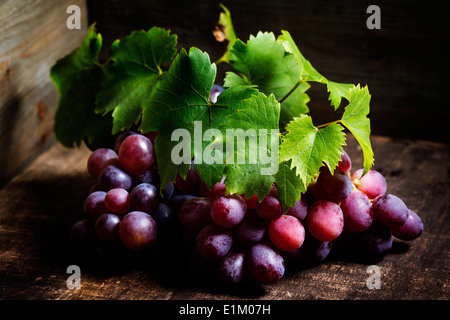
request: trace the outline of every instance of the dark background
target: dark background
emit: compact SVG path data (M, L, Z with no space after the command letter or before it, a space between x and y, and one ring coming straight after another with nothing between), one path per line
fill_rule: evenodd
M281 0L277 1L223 0L223 4L230 10L237 36L244 41L259 31L273 31L277 37L282 29L288 30L307 59L327 78L334 81L367 84L372 95L370 116L372 124L372 134L389 136L395 138L429 140L450 143L446 130L450 117L448 94L448 27L449 3L444 1L379 1L373 2L356 0L320 1L293 1ZM194 46L208 52L213 62L223 54L227 44L216 42L212 31L221 11L219 1L203 0L190 1L156 0L149 1L87 0L89 23L97 22L97 29L103 35L105 48L114 40L128 35L133 30L142 29L146 30L154 26L169 29L178 36L178 48L188 48ZM313 84L308 93L311 99L309 103L310 113L316 125L340 118L340 115L334 113L327 100L328 96L325 85ZM381 10L381 29L369 30L365 24L370 14L365 12L370 4L377 4ZM226 68L219 66L218 83L223 79Z

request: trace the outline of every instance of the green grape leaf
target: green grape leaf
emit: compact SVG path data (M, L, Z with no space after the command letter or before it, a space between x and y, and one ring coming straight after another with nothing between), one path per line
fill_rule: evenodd
M364 170L363 174L366 174L373 165L374 161L374 156L371 145L370 136L371 129L370 128L370 121L368 117L369 111L370 99L371 97L367 86L362 88L358 85L350 89L348 99L350 101L345 110L341 120L342 124L352 133L359 143L362 149L364 158Z
M132 125L137 123L140 119L143 107L148 104L156 84L162 74L160 65L173 59L176 53L175 47L177 42L177 35L170 35L170 32L153 26L149 31L137 31L133 32L128 36L113 43L105 70L107 78L101 90L97 96L96 105L96 113L105 113L113 111L113 133L117 133L123 130L129 129Z
M349 94L349 90L353 87L353 84L349 84L333 82L328 80L315 69L310 62L303 55L298 48L289 32L282 30L282 34L278 38L278 39L284 47L286 51L291 53L295 56L298 66L300 81L308 81L321 83L327 85L327 91L330 93L329 98L332 106L337 110L341 103L342 97L348 98Z
M280 106L273 94L268 97L261 93L243 101L236 112L226 117L228 121L221 125L220 129L232 130L233 134L226 134L226 145L233 144L232 153L232 163L228 160L225 170L227 192L234 193L250 197L256 194L260 202L268 193L272 185L277 185L279 198L282 204L284 212L294 205L296 201L300 199L301 192L306 190L298 187L302 186L299 177L283 162L279 164L279 124ZM295 190L290 188L295 186Z
M100 89L105 77L103 67L98 60L98 55L102 46L102 36L95 31L95 24L90 26L82 43L76 49L66 56L58 60L52 67L50 71L50 76L60 95L60 97L55 115L54 128L55 137L61 144L68 148L79 145L83 141L93 145L100 145L111 138L112 121L110 113L102 116L95 113L95 102L96 96Z
M299 176L305 189L314 179L314 177L319 171L320 167L326 164L332 173L340 160L341 160L342 148L345 144L345 135L343 131L344 128L338 123L334 123L322 128L314 127L311 117L307 115L302 115L296 118L286 126L287 134L283 137L280 149L280 160L285 161L291 160L291 168L296 168L296 172Z
M296 116L308 112L307 102L310 100L305 92L310 88L309 84L305 82L297 86L299 72L298 68L298 64L294 55L287 52L281 43L276 41L274 34L270 32L260 32L255 36L250 36L249 40L245 43L240 40L236 40L228 55L230 64L236 71L239 75L233 72L228 72L223 84L228 87L245 83L256 86L259 90L267 95L274 94L277 100L281 102L281 122L284 124L291 120L292 116ZM290 91L294 88L297 88L292 92Z

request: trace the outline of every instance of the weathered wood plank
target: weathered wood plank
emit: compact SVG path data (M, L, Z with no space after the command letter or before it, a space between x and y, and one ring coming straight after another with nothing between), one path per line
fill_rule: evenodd
M52 133L53 125L53 117L58 101L58 94L49 76L49 71L55 61L68 53L81 43L86 31L87 21L87 13L85 0L64 1L54 0L42 0L36 1L2 1L0 5L0 148L0 186L2 186L41 152L49 147L55 141ZM69 16L66 12L68 5L78 5L81 10L81 30L69 30L66 25L66 20Z
M374 136L372 140L376 159L374 168L383 172L388 182L388 192L398 195L414 210L420 214L426 228L420 238L411 242L396 241L391 253L377 264L381 270L381 290L369 290L366 285L368 265L350 257L344 258L333 255L320 265L306 269L288 268L286 275L279 283L254 287L243 292L231 293L184 276L186 270L179 270L180 262L175 252L145 256L125 250L98 250L81 252L74 250L69 241L69 231L74 222L82 218L82 207L85 196L93 182L87 173L85 165L90 151L83 147L79 150L69 150L56 145L42 155L0 191L0 299L62 299L66 300L93 299L143 299L147 300L212 299L259 299L276 300L341 299L348 300L371 299L375 300L432 299L448 300L450 296L449 282L450 170L450 146L433 143L398 140ZM81 267L81 289L68 289L66 285L68 266L74 264ZM353 168L357 169L362 163L362 155L354 139L349 137L347 150L353 160ZM166 258L154 260L154 256Z

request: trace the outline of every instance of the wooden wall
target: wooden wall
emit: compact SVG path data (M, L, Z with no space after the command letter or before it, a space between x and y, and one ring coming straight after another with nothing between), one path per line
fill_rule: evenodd
M58 94L49 76L49 70L56 60L73 50L83 39L86 31L87 21L87 15L86 4L84 0L23 0L5 1L1 0L0 5L0 187L2 186L40 153L54 143L53 128L53 118L58 100ZM79 6L81 10L81 16L82 30L69 30L66 25L66 21L69 16L66 12L68 6L73 4Z

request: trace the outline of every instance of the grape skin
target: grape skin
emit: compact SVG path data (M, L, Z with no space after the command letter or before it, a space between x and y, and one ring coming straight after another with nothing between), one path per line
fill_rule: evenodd
M312 205L309 210L307 215L306 222L309 232L317 239L323 241L331 241L337 238L341 233L343 229L344 225L344 219L342 211L340 207L336 203L328 201L323 200L319 200Z
M115 188L110 190L106 193L104 202L106 207L110 212L118 214L123 214L127 212L131 207L131 203L130 196L127 190L120 188Z
M98 182L100 189L104 191L108 191L114 188L122 188L128 191L132 186L132 179L130 175L118 166L114 165L108 165L103 169L98 178Z
M408 217L406 221L403 225L391 229L392 235L401 240L409 241L413 240L417 238L422 234L423 230L423 223L421 219L417 213L409 209L408 210Z
M362 253L368 260L373 261L377 261L381 260L386 253L392 248L393 241L391 232L389 228L383 225L377 221L374 221L370 227L365 231L361 233L361 247Z
M199 198L193 198L183 202L178 212L178 218L181 224L186 228L193 228L197 227L201 228L213 222L210 212L211 212L211 207L213 203L213 199L201 197Z
M119 166L120 164L119 157L115 151L107 148L100 148L91 153L88 159L87 164L87 169L89 174L95 179L97 179L101 171L108 165L114 165Z
M356 186L357 189L365 193L370 198L368 199L373 199L382 194L385 194L387 190L387 182L383 175L377 171L372 169L370 170L361 178L364 169L358 169L351 175L351 179Z
M95 221L99 216L103 214L108 212L108 210L105 205L105 202L106 192L102 191L95 191L88 195L89 196L85 199L84 206L84 211L88 219Z
M347 198L343 200L340 204L344 217L344 228L350 231L359 233L369 228L372 223L373 219L372 206L370 200L364 192L357 190L353 190Z
M342 171L345 173L347 173L351 171L352 165L351 159L345 150L344 149L342 156L341 154L341 159L338 164L336 168L337 169Z
M234 229L233 235L237 242L244 246L250 246L264 239L267 233L267 227L268 221L259 216L254 210L248 210L242 222L237 226Z
M295 205L288 210L286 214L292 216L293 216L299 220L302 221L306 218L308 209L308 205L304 197L303 196L300 200L296 201Z
M135 210L150 213L156 209L158 205L159 201L159 193L156 187L148 183L143 183L134 187L130 193L131 205Z
M120 146L118 155L120 162L126 171L133 175L138 175L143 173L150 168L153 163L155 159L155 155L153 145L151 141L143 135L138 134L136 135L131 135L124 139Z
M275 219L280 217L283 213L280 201L274 196L270 195L266 196L262 202L258 202L256 206L256 210L257 214L266 219L271 220Z
M247 258L246 263L249 271L253 278L262 283L273 283L279 281L283 277L285 270L285 265L283 257L269 244L265 243L259 243L252 246L248 252L246 258Z
M219 264L217 273L219 281L221 284L227 287L234 288L239 287L246 283L247 279L247 271L245 265L245 255L243 252L233 251L227 253L221 260Z
M321 200L325 200L333 202L338 203L348 197L353 187L352 182L349 176L345 173L339 170L335 170L332 175L327 167L322 167L319 174L317 181L315 184L314 188L311 189L314 197L315 201Z
M221 228L213 223L204 227L199 233L196 239L196 246L198 251L200 255L206 259L215 259L220 258L224 256L228 253L231 248L233 241L231 231L227 229Z
M377 219L383 224L389 228L394 228L402 226L406 222L408 218L408 209L405 203L401 199L394 195L390 194L384 194L375 198L372 203L373 215Z
M95 223L95 231L97 236L103 243L110 244L118 242L120 240L119 235L119 228L120 218L116 214L108 213L102 215L98 217Z
M155 220L148 214L144 212L138 211L133 211L128 213L124 216L120 222L119 227L119 235L122 242L127 248L138 251L146 249L152 244L156 241L157 235L157 226Z
M245 201L239 196L229 195L231 196L223 196L218 198L214 201L210 211L211 217L215 224L221 227L226 228L230 228L235 226L242 222L246 213L247 209Z
M274 246L283 251L289 252L298 249L302 245L305 238L305 230L301 222L296 218L292 216L288 215L284 215L270 222L268 231L270 239L274 245Z

